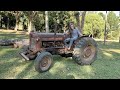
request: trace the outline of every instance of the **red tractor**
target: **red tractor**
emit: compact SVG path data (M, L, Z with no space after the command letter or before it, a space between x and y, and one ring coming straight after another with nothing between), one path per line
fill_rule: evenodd
M81 65L89 65L93 63L96 59L97 53L97 44L93 38L86 36L79 37L73 44L70 50L66 50L65 47L64 40L69 36L67 36L62 33L45 33L31 32L29 36L29 46L23 48L23 51L19 54L26 60L35 60L35 70L39 72L44 72L48 70L52 67L53 63L53 56L51 55L61 55L63 57L72 57L74 61Z

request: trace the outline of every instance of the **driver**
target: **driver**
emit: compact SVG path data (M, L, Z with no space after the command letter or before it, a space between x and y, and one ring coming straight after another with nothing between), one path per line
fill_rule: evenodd
M82 35L78 29L76 29L73 22L69 22L68 26L68 30L64 33L71 36L70 37L64 40L65 45L68 50L70 50L72 45L74 41L78 39L78 37L82 36ZM67 42L70 42L68 46L67 43Z

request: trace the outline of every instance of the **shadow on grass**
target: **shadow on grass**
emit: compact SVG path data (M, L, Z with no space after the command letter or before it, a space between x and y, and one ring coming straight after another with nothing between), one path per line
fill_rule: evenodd
M92 78L94 79L99 78L97 79L108 78L120 78L119 76L120 74L119 70L120 66L120 59L119 61L120 57L120 53L116 51L114 51L114 50L119 50L120 50L119 45L119 43L115 42L110 42L110 46L107 42L107 45L105 46L101 44L104 42L98 42L98 54L97 58L98 57L96 61L91 65L81 66L75 63L72 59L60 57L61 56L55 56L54 59L54 63L55 63L53 67L47 72L43 73L38 73L33 76L29 77L31 78L46 79L88 79ZM107 52L107 49L112 49L113 49L113 50L113 51L109 51L109 50Z
M97 42L98 44L98 57L102 57L99 59L108 59L106 60L111 59L113 59L120 58L119 55L120 57L120 43L118 42L114 42L108 41L110 42L107 41L105 46L103 41L99 41Z
M107 41L105 45L104 46L104 42L102 41L97 41L98 47L104 49L111 49L109 48L116 49L120 49L120 43L118 42Z
M4 47L6 48L2 48L2 52L3 52L5 53L1 53L0 56L0 76L1 78L5 76L6 76L5 73L9 73L11 70L20 65L20 61L19 63L20 60L17 59L17 55L16 54L17 50L7 47L3 46ZM0 49L1 49L1 48L0 47Z
M41 73L39 73L35 71L36 73L36 75L30 77L30 78L35 79L74 79L75 78L74 75L71 74L71 75L68 73L73 72L69 70L72 69L71 66L72 63L73 65L73 61L69 60L68 61L64 59L66 61L62 61L63 58L62 58L58 60L57 62L57 58L55 61L54 59L54 65L49 71Z
M14 77L17 79L22 79L26 77L28 74L29 76L29 73L34 65L35 64L31 61L32 62L26 62L27 64L27 66L20 72Z
M71 59L70 58L66 58L59 56L55 55L54 58L54 65L49 71L42 73L38 73L34 68L34 61L26 62L20 62L20 59L22 58L18 58L17 53L19 49L5 48L7 47L0 48L0 49L3 53L4 50L6 50L2 56L0 56L0 64L1 62L0 69L0 78L4 78L8 77L8 78L13 76L13 78L20 79L24 78L37 79L88 79L92 78L94 79L99 78L97 79L106 78L120 78L119 75L120 77L119 67L120 69L120 52L115 51L120 49L119 43L115 42L111 42L110 45L108 44L104 46L102 43L104 42L98 42L98 53L97 60L91 65L81 66L76 63ZM109 49L113 49L114 50L109 50ZM6 74L10 74L11 75L6 75Z
M0 34L0 39L28 39L28 35L22 34Z

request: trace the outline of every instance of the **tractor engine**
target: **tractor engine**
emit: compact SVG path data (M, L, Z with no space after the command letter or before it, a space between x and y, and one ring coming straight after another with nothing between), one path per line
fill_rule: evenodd
M30 47L31 51L35 52L35 53L43 51L47 51L53 54L53 53L57 54L58 52L58 54L63 53L64 53L64 39L66 38L64 34L62 33L45 33L31 32L30 35Z
M42 41L42 47L46 48L57 47L63 47L64 45L63 41L54 41L56 42L52 41Z

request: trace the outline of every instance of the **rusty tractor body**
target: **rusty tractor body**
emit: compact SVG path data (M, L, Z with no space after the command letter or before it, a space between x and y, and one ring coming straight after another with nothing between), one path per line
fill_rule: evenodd
M95 41L91 37L83 36L78 38L78 40L74 41L74 42L70 50L67 50L65 47L64 41L68 36L67 36L62 33L45 33L31 32L29 36L29 46L25 47L23 47L23 51L19 54L26 60L35 60L35 70L39 72L43 72L49 70L53 64L53 59L52 55L61 55L63 57L72 57L78 64L83 65L91 64L96 58L97 54L97 45ZM68 43L69 45L69 42Z

